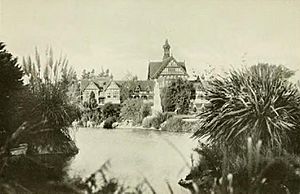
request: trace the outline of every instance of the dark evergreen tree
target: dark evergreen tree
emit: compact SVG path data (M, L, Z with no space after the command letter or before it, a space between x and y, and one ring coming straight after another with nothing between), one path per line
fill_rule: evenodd
M23 86L22 77L23 73L20 67L17 63L17 58L13 57L13 55L5 50L5 43L0 42L0 98L0 146L2 142L3 143L7 136L9 135L16 129L18 122L16 122L17 118L16 119L16 114L18 110L17 102L17 93Z
M191 99L193 98L194 90L192 83L186 80L178 79L177 80L172 82L168 87L164 88L161 94L163 111L166 112L173 112L177 110L179 114L187 114L189 110L190 104Z

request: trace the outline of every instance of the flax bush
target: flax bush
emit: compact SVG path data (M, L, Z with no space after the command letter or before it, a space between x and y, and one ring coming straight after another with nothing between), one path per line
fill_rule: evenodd
M269 150L263 149L261 141L253 142L251 138L247 139L244 144L247 149L241 153L235 153L229 152L224 146L223 148L213 145L208 145L202 144L194 150L199 155L198 163L193 162L193 166L189 174L185 178L178 181L180 185L188 189L193 193L205 194L209 194L213 193L218 194L248 194L295 193L300 193L300 173L299 175L300 160L299 156L289 154L285 152L277 153L273 153Z
M199 116L201 120L200 126L194 136L199 138L207 136L209 141L214 144L229 146L233 148L239 148L244 139L249 136L256 141L259 139L263 140L263 146L274 148L284 148L294 152L299 152L300 116L300 95L296 86L285 79L293 73L281 66L274 66L266 64L259 64L248 69L244 69L239 71L235 70L229 72L227 76L216 78L209 82L209 86L206 89L206 99L211 103Z

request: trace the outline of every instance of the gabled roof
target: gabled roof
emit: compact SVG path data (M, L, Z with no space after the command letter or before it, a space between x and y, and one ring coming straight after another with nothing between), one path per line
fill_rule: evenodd
M118 88L119 90L120 86L119 88L118 83L117 85L115 81L111 81L107 86L105 89L106 90L109 88Z
M157 71L158 71L162 64L162 62L149 62L148 69L148 79L152 79Z
M141 91L153 91L155 83L154 81L150 80L140 80L138 81L137 82L138 86L139 86Z
M148 79L153 79L157 78L160 74L166 67L169 63L170 61L174 60L184 71L187 75L186 70L185 63L183 62L177 62L173 56L171 56L167 58L160 62L149 62L148 69Z
M91 81L87 79L83 79L82 81L81 79L80 86L81 91L85 90Z
M137 87L139 87L141 91L153 91L155 83L153 80L136 80ZM121 80L117 81L114 82L121 88L122 87L123 87L126 82L127 81Z
M109 84L110 84L111 80L110 78L105 77L101 78L87 79L82 79L80 85L81 92L82 91L84 91L90 83L93 83L99 88L103 87L102 88L106 89Z

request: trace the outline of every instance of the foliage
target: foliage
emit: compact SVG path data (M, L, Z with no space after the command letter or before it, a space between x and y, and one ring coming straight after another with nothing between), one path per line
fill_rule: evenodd
M98 106L97 101L95 97L95 93L92 91L90 94L89 101L89 105L88 105L90 109L93 109L97 107Z
M102 108L102 112L104 120L105 119L109 117L113 117L118 118L120 114L120 105L118 104L106 103Z
M39 122L44 121L44 129L48 128L54 130L66 130L73 120L79 116L79 110L75 104L70 104L69 97L67 94L69 88L74 78L75 73L72 68L69 68L67 59L61 57L57 60L54 59L52 49L47 50L45 62L43 64L36 48L35 57L35 61L32 61L29 56L27 60L23 59L23 66L25 74L29 79L28 89L29 87L28 100L28 105L24 111L28 111L30 114L26 115L25 120L33 124Z
M180 118L174 117L170 117L172 118L169 118L161 128L164 132L165 131L182 132L184 130L183 125L184 127L184 121Z
M0 42L0 75L1 73L0 80L0 145L5 142L5 139L15 131L20 123L18 121L16 118L18 110L18 103L17 105L18 97L18 93L23 87L22 77L23 73L21 69L17 63L17 58L14 58L10 53L6 51L4 43Z
M120 98L121 102L125 102L124 101L131 98L134 93L135 90L138 85L138 77L136 76L134 76L130 74L128 75L127 76L126 81L122 83L120 91Z
M151 104L149 103L143 103L140 110L141 117L144 118L150 115L151 115Z
M133 186L129 186L122 182L116 178L110 176L110 161L108 160L96 171L93 173L88 177L84 179L80 178L80 177L76 179L74 178L69 185L76 189L77 191L81 191L85 193L92 194L106 194L110 193L127 194L134 194L151 193L155 194L156 192L148 180L145 178L138 183L137 185Z
M158 113L154 115L148 116L143 119L142 126L145 128L149 128L153 127L153 128L157 129L161 128L161 124L165 122L168 119L172 117L172 114L165 112L167 113Z
M122 119L127 120L133 120L134 124L138 124L142 122L143 116L141 113L141 108L143 104L143 100L139 99L126 99L122 104L121 112L120 115Z
M113 127L113 123L116 122L116 118L114 117L108 117L104 122L103 128L108 129L112 129Z
M113 76L114 75L110 74L110 70L108 69L105 70L105 72L103 68L102 68L100 73L97 75L95 75L95 71L93 68L92 71L89 72L88 70L88 72L84 69L82 73L82 79L94 79L98 77L110 77L112 80Z
M199 155L199 162L192 168L190 173L184 180L180 180L179 184L195 193L201 193L234 194L255 193L259 194L266 193L299 193L300 189L300 177L299 173L300 157L281 152L279 155L275 155L269 150L263 150L261 146L262 142L260 140L255 144L252 143L252 139L248 138L246 149L243 153L238 155L234 152L230 152L224 147L218 147L215 145L203 145L195 150Z
M156 116L152 118L151 123L151 127L154 127L155 129L159 129L161 125L163 122L162 118L160 116Z
M186 80L181 79L177 79L177 80L172 82L168 87L164 88L162 92L161 93L163 112L169 111L173 112L177 110L179 114L186 114L189 112L190 104L190 100L192 99L192 95L194 92L193 84Z
M279 147L289 148L288 144L291 134L299 134L300 118L300 96L299 92L295 86L284 79L287 75L282 73L282 68L275 66L271 66L267 64L253 66L249 69L245 69L241 71L230 71L227 77L219 77L209 82L209 86L206 90L206 98L210 103L208 107L199 115L201 120L200 129L193 135L200 138L207 136L210 141L214 144L225 144L234 148L239 148L245 137L250 136L256 141L262 139L266 147ZM296 141L289 144L293 146L300 144Z
M153 116L148 116L143 119L142 124L143 128L151 128L151 124L152 122Z

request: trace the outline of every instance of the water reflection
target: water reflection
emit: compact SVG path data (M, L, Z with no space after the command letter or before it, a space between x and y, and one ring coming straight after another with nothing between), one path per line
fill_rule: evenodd
M176 193L187 193L184 189L177 185L178 180L186 175L189 171L187 164L190 164L190 156L192 152L192 148L198 143L190 138L191 134L184 134L164 132L152 131L140 129L127 129L109 130L86 128L82 128L76 135L76 143L80 150L78 155L74 158L68 167L68 173L69 177L76 176L86 177L98 169L108 158L111 162L111 167L110 171L112 175L120 178L128 184L134 185L138 183L145 177L149 180L158 193L167 193L167 188L166 181L168 181Z
M72 157L61 155L25 156L17 156L10 159L5 174L5 179L18 184L15 188L21 187L18 193L24 193L28 188L28 193L35 191L32 193L76 193L59 184L74 177L80 177L85 178L99 169L101 165L110 160L111 167L109 170L110 175L118 178L127 185L135 186L140 183L145 176L158 193L168 193L167 182L170 184L175 193L189 193L177 184L178 180L183 177L189 172L190 156L192 149L196 146L197 141L190 138L191 134L184 134L164 132L152 131L140 129L124 129L110 130L86 128L81 128L76 134L76 144L79 148L79 152L76 156Z

